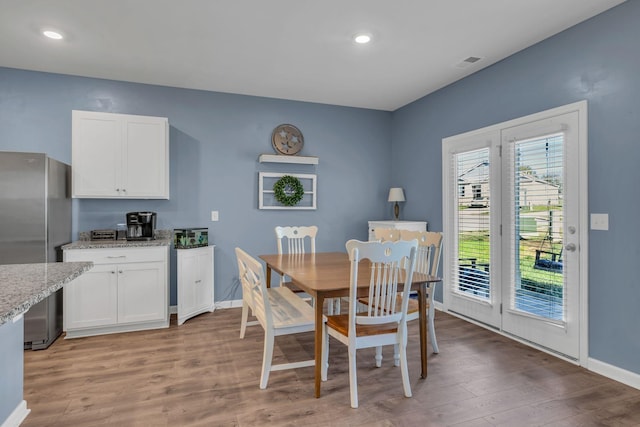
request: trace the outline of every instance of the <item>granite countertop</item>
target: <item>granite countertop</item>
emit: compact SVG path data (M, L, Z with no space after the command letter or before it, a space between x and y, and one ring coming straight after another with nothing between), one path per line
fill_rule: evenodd
M114 240L90 240L90 232L79 232L79 240L66 244L61 247L62 250L83 249L112 248L126 248L139 247L162 246L171 246L173 242L172 237L172 230L156 230L155 233L156 238L154 240L142 241Z
M58 262L56 263L16 264L6 265L0 265L0 325L4 324L25 311L62 287L78 276L92 268L93 262Z
M61 250L85 249L108 248L123 248L142 247L165 246L170 246L172 243L172 239L154 239L156 240L142 241L112 240L98 240L94 241L90 240L79 240L62 246Z

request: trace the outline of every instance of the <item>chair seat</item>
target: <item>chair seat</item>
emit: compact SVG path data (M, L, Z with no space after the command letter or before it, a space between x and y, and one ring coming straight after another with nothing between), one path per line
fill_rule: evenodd
M419 302L411 297L408 302L407 316L407 320L412 320L418 318L419 312ZM369 305L368 298L360 298L358 301L362 304ZM399 299L396 303L396 311L400 310L402 301ZM427 311L429 307L429 302L427 299L426 304Z
M397 323L388 323L390 324L374 325L362 325L356 324L356 335L360 337L363 336L369 336L393 333L397 332ZM330 316L326 316L327 320L327 326L346 336L348 336L349 313L345 314Z
M271 305L274 329L279 329L293 327L310 326L312 331L315 326L315 318L313 308L287 287L277 287L275 288L269 288L269 298Z

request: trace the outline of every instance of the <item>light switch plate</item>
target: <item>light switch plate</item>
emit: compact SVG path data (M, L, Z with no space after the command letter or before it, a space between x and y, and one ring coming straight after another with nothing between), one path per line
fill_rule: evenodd
M213 221L214 222L219 220L219 215L218 211L211 211L211 221Z
M590 220L591 224L591 229L594 230L608 230L609 228L609 221L608 214L598 214L592 213L591 216Z

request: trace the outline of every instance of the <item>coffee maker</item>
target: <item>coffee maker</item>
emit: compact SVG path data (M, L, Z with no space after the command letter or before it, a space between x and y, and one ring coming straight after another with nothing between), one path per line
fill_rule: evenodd
M126 214L127 229L126 234L126 240L155 240L156 216L156 212L130 212Z

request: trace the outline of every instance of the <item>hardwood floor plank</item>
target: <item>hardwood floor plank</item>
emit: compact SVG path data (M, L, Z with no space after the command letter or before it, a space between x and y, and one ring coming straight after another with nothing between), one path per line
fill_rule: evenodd
M393 348L384 348L382 368L375 368L374 349L358 351L358 388L360 409L350 409L347 355L346 347L332 342L328 380L322 384L322 398L314 398L314 369L310 368L271 372L267 390L258 389L264 334L260 327L248 327L245 339L239 339L240 309L227 309L203 314L177 327L174 315L169 329L108 335L70 340L59 339L45 351L25 351L25 398L31 412L22 426L212 426L237 427L269 425L278 426L447 426L470 427L548 425L553 426L640 425L640 391L597 375L442 312L435 313L440 353L429 355L429 377L425 380L420 379L420 360L417 321L409 324L408 362L413 398L404 398L399 368L393 366ZM309 333L275 338L274 361L289 362L313 358L314 336Z

